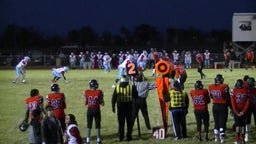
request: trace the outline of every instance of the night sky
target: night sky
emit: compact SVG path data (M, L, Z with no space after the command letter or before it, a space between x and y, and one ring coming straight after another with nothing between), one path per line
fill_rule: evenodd
M232 16L234 12L256 12L256 0L0 0L0 17L2 17L0 23L0 30L2 31L8 24L15 24L24 27L31 27L46 35L60 34L65 35L69 31L74 29L77 30L84 26L91 26L98 34L107 31L113 33L118 33L121 26L123 26L131 30L136 26L143 24L147 24L156 27L158 30L163 31L167 28L186 28L193 27L206 32L213 29L224 29L231 30L232 22Z

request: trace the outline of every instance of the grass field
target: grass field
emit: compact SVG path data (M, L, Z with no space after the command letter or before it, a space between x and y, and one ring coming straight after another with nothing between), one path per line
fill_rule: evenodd
M20 81L15 84L11 83L15 76L14 70L0 70L0 144L28 144L28 132L20 132L18 128L19 123L24 119L25 111L25 100L29 95L31 89L35 88L39 89L40 93L44 98L50 92L51 78L52 80L51 70L27 70L27 84L22 84ZM99 83L99 88L103 90L105 98L105 106L101 108L102 119L101 123L102 125L101 134L103 143L119 143L117 132L117 115L111 111L111 99L113 90L111 86L117 75L117 70L113 70L109 73L105 74L102 70L70 70L66 75L69 82L66 84L62 78L58 83L61 91L65 93L66 97L67 107L65 111L66 114L71 113L76 116L81 134L83 138L85 137L86 121L85 117L86 111L86 107L85 107L82 94L84 90L88 88L88 82L92 79L97 79ZM190 102L190 108L187 117L187 128L189 138L178 141L174 141L172 135L171 123L169 120L168 137L164 140L153 140L151 137L151 132L147 131L142 117L140 112L140 124L142 136L139 139L137 129L137 125L135 124L133 132L133 144L160 143L166 144L171 142L175 143L186 144L197 143L195 137L196 127L194 115L193 113L192 102ZM232 72L227 72L223 69L205 69L204 71L207 77L202 80L205 87L214 82L214 77L219 73L223 75L225 79L225 83L229 84L230 88L233 88L234 82L245 75L248 75L256 78L255 70L236 69ZM152 90L149 94L148 100L148 106L151 125L153 127L162 125L159 102L156 90ZM187 81L185 84L185 88L188 92L194 88L194 82L200 78L200 77L196 69L187 69L188 77ZM231 127L233 123L233 118L229 116L227 126L228 128L226 134L227 134L226 143L234 143L234 132L231 131ZM211 114L210 115L210 132L209 136L211 140L206 143L214 143L213 138L213 119ZM256 131L255 126L253 123L251 131L250 143L256 143ZM151 75L151 70L147 70L144 74L150 81L154 82L154 78ZM91 143L95 143L95 132L93 128L92 133ZM210 113L211 113L211 104L210 103L209 108ZM122 143L129 143L127 142L119 142Z

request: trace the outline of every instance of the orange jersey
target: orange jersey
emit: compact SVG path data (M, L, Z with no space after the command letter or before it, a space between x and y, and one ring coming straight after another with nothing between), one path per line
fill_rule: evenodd
M65 113L64 110L66 107L65 97L64 93L52 93L48 94L46 98L48 105L49 105L53 106L54 110L54 116L57 118L61 118L65 117Z
M103 92L100 90L85 90L84 94L85 98L85 104L86 104L88 108L100 108L100 105L103 101Z
M239 112L243 112L243 113L247 112L247 110L249 106L249 100L248 95L247 91L248 92L246 88L234 88L231 92L231 100L232 108L233 112L237 115Z
M225 92L229 91L229 89L228 85L224 84L217 85L213 84L212 84L208 86L209 90L210 97L212 98L212 103L215 104L227 104L227 101L225 96Z
M39 109L41 104L43 104L43 97L38 95L36 96L30 97L25 100L26 102L27 109L29 110L29 115L30 119L33 119L32 111L36 109Z
M197 110L207 110L208 108L207 106L210 102L209 93L208 95L208 91L207 89L204 89L200 90L191 90L190 93L194 106L194 109Z

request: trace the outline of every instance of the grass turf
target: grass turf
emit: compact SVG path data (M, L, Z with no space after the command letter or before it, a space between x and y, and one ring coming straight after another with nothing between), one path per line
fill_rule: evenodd
M20 144L24 144L28 143L28 132L20 132L18 126L24 118L25 112L25 100L29 95L31 89L35 88L39 89L40 93L44 98L50 92L51 78L52 80L51 70L27 70L27 84L22 84L20 79L16 84L11 83L15 76L14 70L0 70L0 143ZM85 135L86 123L86 108L84 104L84 100L82 94L85 89L89 88L88 82L92 79L97 79L99 83L99 89L102 89L104 93L105 106L101 107L101 113L102 117L101 126L101 134L103 143L119 143L117 132L117 118L116 113L112 113L111 108L111 99L113 90L111 87L117 75L117 70L113 70L109 73L104 73L103 70L71 70L65 75L70 83L65 83L63 79L59 79L60 90L66 94L67 109L65 110L66 114L71 113L76 116L81 135L84 139ZM169 119L168 136L165 140L152 140L151 131L147 131L145 126L143 118L139 112L141 134L142 132L141 138L138 137L137 124L135 123L133 131L133 139L132 143L136 144L151 143L161 143L165 144L172 142L186 144L197 143L195 137L196 129L196 125L193 111L192 102L190 102L190 108L187 117L187 128L189 138L178 141L173 141L171 123ZM205 69L206 78L202 80L206 89L209 84L214 82L214 77L218 74L222 74L225 79L225 83L229 84L230 88L233 88L234 84L237 79L242 79L244 75L248 75L252 77L256 78L255 70L236 69L232 72L228 71L226 73L224 69ZM151 126L153 127L162 125L159 102L156 89L149 92L148 100L148 107ZM188 93L194 87L194 82L200 79L199 73L197 73L197 69L187 69L188 77L185 87ZM231 129L233 122L233 118L229 116L227 126L228 127L227 132L226 143L234 143L234 133ZM210 128L209 137L210 139L209 144L214 143L213 138L213 120L211 112L211 103L208 108L210 112ZM254 143L256 139L255 125L252 123L250 139L250 143ZM155 78L151 76L151 70L148 70L143 73L153 83ZM96 144L94 129L92 129L91 136L91 142ZM127 142L119 142L122 143L129 143Z

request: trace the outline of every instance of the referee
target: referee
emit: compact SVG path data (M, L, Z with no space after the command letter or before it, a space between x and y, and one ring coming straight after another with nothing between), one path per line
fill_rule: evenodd
M132 118L132 104L133 98L137 96L138 94L137 89L136 91L136 86L131 84L127 80L125 76L122 76L121 81L120 79L120 84L117 84L114 90L112 97L112 112L115 113L115 106L117 103L117 111L118 123L119 129L118 127L119 136L119 140L122 141L123 141L124 137L124 134L125 120L127 124L127 131L126 138L127 141L131 141L132 139L132 131L133 127Z

